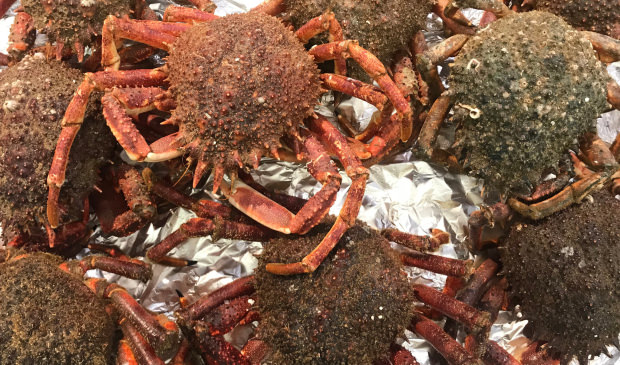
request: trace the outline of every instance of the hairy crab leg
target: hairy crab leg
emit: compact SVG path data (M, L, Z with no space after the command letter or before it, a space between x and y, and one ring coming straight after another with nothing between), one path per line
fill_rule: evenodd
M380 88L374 86L360 81L336 74L324 73L319 76L322 82L324 87L336 91L342 92L365 101L373 105L380 111L384 109L389 100L387 96L382 92Z
M413 331L425 339L447 360L450 365L482 365L482 362L461 346L457 341L453 339L447 334L434 322L427 318L419 314L415 314L409 329Z
M328 42L339 42L344 40L342 28L336 18L333 12L329 11L321 15L310 20L299 28L295 33L298 39L304 44L317 35L325 31L328 31ZM346 59L341 57L335 59L335 74L345 76L347 72Z
M162 22L158 21L142 20L134 20L122 18L117 18L111 15L109 15L104 22L102 30L102 64L107 71L118 70L120 66L120 58L117 48L117 42L121 39L126 39L142 43L163 50L168 51L178 36L184 32L192 26L191 24Z
M608 88L607 86L608 91L607 96L608 101L612 106L614 108L618 110L620 110L620 85L613 80L608 81Z
M168 22L177 22L193 24L199 23L206 22L219 18L219 17L209 12L202 11L198 9L189 8L171 5L167 7L164 13L163 17L163 21Z
M9 37L9 46L7 50L13 59L20 59L23 54L29 50L30 50L34 43L36 36L36 31L34 27L34 20L28 13L21 11L15 15L14 23L11 25Z
M285 208L251 188L237 179L231 186L222 181L222 189L231 204L245 214L266 227L286 234L295 233L304 234L314 226L326 215L336 199L336 195L339 190L342 178L326 150L313 135L307 134L303 140L303 148L309 162L307 168L311 175L322 184L321 190L311 197L297 214L293 214Z
M172 249L178 246L190 238L212 235L214 240L221 238L240 239L254 241L263 241L271 237L274 234L261 226L248 225L236 222L232 222L221 219L194 218L181 225L181 227L172 233L159 243L150 248L147 252L147 257L152 261L171 266L187 266L196 262L194 261L174 258L166 256Z
M49 223L53 228L57 227L59 222L58 203L60 188L65 180L65 175L71 146L82 124L90 95L94 90L102 90L116 86L124 86L128 87L139 86L155 86L165 84L167 75L159 69L152 70L106 71L85 74L85 78L78 88L67 108L61 124L63 128L60 133L47 179L49 190L47 205L47 214Z
M349 148L345 138L329 121L322 117L308 118L307 123L309 127L325 145L334 146L334 151L345 169L346 173L352 180L348 193L342 208L333 226L317 247L299 262L287 264L279 263L270 263L266 265L266 270L274 274L289 275L313 272L320 265L340 239L346 230L353 225L359 212L368 177L368 171Z
M152 274L150 265L141 261L142 260L132 259L129 260L103 256L91 256L78 260L74 260L65 262L58 266L59 268L67 272L83 276L88 270L97 269L113 273L129 278L146 282L151 279Z
M415 235L392 228L381 230L381 235L387 239L396 242L405 247L407 247L417 251L434 251L440 246L449 242L450 238L449 234L438 229L432 229L432 234L430 237L425 235L421 236L419 235Z
M427 157L432 158L435 142L442 124L450 109L452 103L448 92L444 92L433 104L422 127L418 141L420 149Z
M96 294L102 298L111 299L115 309L134 326L159 355L166 356L171 356L178 346L179 342L179 332L174 322L166 321L156 318L144 308L122 287L116 284L110 284L104 279L91 278L85 281L86 285ZM133 348L135 354L138 355L135 348Z
M426 270L440 274L458 277L469 277L473 271L473 262L470 260L465 260L453 259L437 255L426 254L417 252L408 252L400 255L400 258L403 264L409 266L414 266Z
M366 50L358 45L356 41L347 40L339 42L335 42L319 45L312 48L309 52L315 59L316 62L321 62L336 59L340 57L353 58L364 70L381 88L387 96L401 118L401 140L406 141L410 138L413 128L412 122L413 114L409 104L400 91L398 87L389 76L385 67L376 57Z
M124 336L128 344L132 354L137 364L164 365L165 363L157 354L153 348L134 326L129 321L126 320L122 321L120 326Z
M581 31L580 33L589 40L593 47L597 52L600 60L605 63L612 63L620 60L620 40L598 33L594 32L586 31Z

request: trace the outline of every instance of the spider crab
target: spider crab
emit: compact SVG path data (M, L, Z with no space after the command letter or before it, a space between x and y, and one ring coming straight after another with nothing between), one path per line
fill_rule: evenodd
M129 258L117 252L117 257L95 256L64 262L60 257L44 253L27 254L23 251L9 247L0 249L0 285L2 314L0 340L3 347L0 357L0 363L38 363L61 364L72 363L113 364L117 347L119 361L134 360L130 363L164 364L163 360L172 355L178 346L179 336L178 326L163 316L154 316L146 310L122 287L97 278L82 279L87 270L100 269L147 282L151 276L150 266L141 261ZM118 327L117 318L125 338L118 345L116 332Z
M63 0L40 1L32 0L22 0L9 34L9 53L14 60L19 60L33 46L37 29L47 35L51 43L55 43L55 56L59 60L64 56L67 44L74 49L80 63L84 59L84 46L96 47L95 36L99 35L105 18L109 15L130 15L138 18L151 19L156 19L156 15L151 11L143 0L112 0L103 2L86 0L78 2ZM1 0L0 5L0 12L3 16L16 0Z
M514 13L500 2L491 0L459 1L458 5L491 11L499 18L472 38L462 35L452 37L418 57L418 64L423 73L432 70L437 62L457 53L451 70L450 89L434 102L420 134L419 145L423 153L432 158L439 156L435 143L438 131L452 105L455 111L455 119L461 123L462 131L453 148L464 156L466 167L489 184L515 196L507 201L510 207L522 215L535 219L541 218L582 199L590 192L619 177L618 165L614 157L618 152L620 138L609 148L595 133L595 119L611 105L617 109L620 104L620 88L607 74L592 48L620 58L620 43L616 40L596 33L575 31L557 16L542 12ZM576 168L579 180L567 186L569 167L559 169L559 178L538 185L541 178L562 159L578 138L580 142L581 158L596 169L595 173L583 173L581 166ZM448 158L451 164L459 166L461 161L454 155ZM572 154L573 164L579 164L576 157ZM504 214L508 209L502 208L497 214Z
M250 13L232 15L221 18L195 9L168 6L163 21L140 21L110 16L105 21L102 32L102 61L107 70L86 75L64 116L63 127L49 176L48 218L53 227L58 222L57 198L64 179L71 143L80 126L89 95L95 90L108 90L102 99L106 121L130 158L139 161L163 161L187 154L195 162L194 187L209 167L213 169L215 192L221 187L229 202L243 213L267 227L285 233L305 233L327 214L340 187L341 177L321 141L336 155L353 181L343 208L332 229L316 250L298 264L271 264L268 270L285 274L311 272L316 268L357 216L366 184L367 170L351 150L346 139L325 119L314 115L313 108L321 91L321 79L324 87L347 93L383 107L389 103L397 110L389 122L401 126L401 138L405 140L412 134L412 113L408 104L379 60L352 40L341 40L318 46L306 53L302 44L316 34L331 28L333 39L341 39L338 23L330 12L313 19L294 33L270 15L278 2L267 1ZM279 157L282 139L308 161L308 170L324 187L295 215L236 179L237 168L257 167L263 154ZM118 71L119 61L116 45L122 38L137 41L169 52L166 65L157 69ZM148 145L130 121L129 115L153 109L171 112L169 123L177 124L180 131ZM319 74L314 63L351 57L380 85L381 89L335 74ZM232 177L230 185L223 178L226 173ZM306 129L300 125L305 118ZM201 231L198 223L195 232Z
M400 253L391 248L388 239L419 250L431 250L448 241L448 234L435 229L432 237L421 237L391 229L380 233L359 222L347 231L322 265L313 274L282 277L269 272L260 264L255 275L240 278L176 312L178 323L194 347L199 350L207 363L238 364L260 363L265 358L276 363L290 363L371 364L375 362L396 364L416 364L410 353L393 342L407 327L425 338L452 364L483 364L480 360L443 332L440 327L425 316L436 316L440 312L461 322L479 339L485 339L490 322L488 313L476 310L433 288L409 282L403 267L414 266L453 277L468 278L474 271L471 261L450 259L411 250ZM261 262L295 260L307 251L312 249L330 227L330 222L323 222L304 236L283 236L268 241L260 258ZM240 351L225 341L223 336L240 323L250 323L258 320L259 324L254 338ZM422 301L434 309L414 306L415 299Z

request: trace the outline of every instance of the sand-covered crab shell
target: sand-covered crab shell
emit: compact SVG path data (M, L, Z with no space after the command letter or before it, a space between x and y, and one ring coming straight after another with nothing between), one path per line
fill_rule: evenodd
M620 229L617 223L617 213L620 209L620 201L606 191L600 191L592 195L591 201L587 200L578 205L574 205L541 221L516 223L513 227L503 246L501 257L515 303L520 304L523 315L529 321L527 331L534 339L548 341L551 346L562 354L563 362L568 362L575 354L584 365L588 356L600 353L606 345L617 343L620 330L620 285L618 281L620 274Z
M44 222L47 193L46 179L61 129L60 121L83 75L79 70L71 69L57 61L46 61L42 53L25 58L15 65L0 72L0 122L2 126L0 130L0 221L3 226L3 236L8 241L19 231L37 230ZM75 142L77 148L69 155L72 162L67 177L67 184L63 187L61 200L68 213L66 218L70 220L80 219L83 202L98 180L98 168L110 158L115 146L114 140L101 115L99 102L93 96L93 102L89 104L84 125L86 129L78 135Z
M599 62L589 41L560 18L545 12L533 12L512 14L496 21L469 39L455 59L449 80L455 106L456 119L464 121L460 135L461 151L465 157L466 167L473 173L501 190L525 193L538 184L544 171L556 167L569 148L576 145L579 137L588 132L595 132L596 119L609 108L606 98L606 87L609 77L603 64Z

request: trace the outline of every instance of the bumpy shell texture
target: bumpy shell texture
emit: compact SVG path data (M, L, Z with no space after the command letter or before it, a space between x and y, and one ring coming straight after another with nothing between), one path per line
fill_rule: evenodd
M291 262L299 260L313 249L329 230L332 224L321 224L305 236L273 240L266 245L256 273L257 303L261 318L258 330L258 337L267 342L273 350L272 362L280 364L371 364L380 357L389 354L389 346L402 332L411 319L413 298L412 292L397 256L390 248L389 243L376 232L361 223L348 231L329 256L313 274L287 277L274 275L264 271L265 264L271 262Z
M0 124L0 221L4 227L3 234L6 239L12 230L26 231L39 225L43 222L40 218L44 217L48 191L46 179L61 129L60 123L66 108L84 76L78 71L67 67L56 61L47 61L40 55L25 57L22 61L0 73ZM69 159L66 181L62 188L60 202L71 213L64 218L72 220L79 219L83 201L98 180L98 168L110 158L116 144L112 135L100 114L98 98L94 95L89 104L84 123L74 142Z
M606 84L609 78L603 65L596 58L590 43L560 18L545 12L535 11L508 16L495 22L468 41L454 61L449 81L454 97L457 119L464 120L463 145L469 168L472 172L500 190L527 193L531 187L537 185L545 169L554 167L569 148L575 145L578 137L587 131L594 131L596 119L608 106L606 99Z
M616 38L620 38L620 3L616 0L537 0L535 9L547 11L562 17L571 25L579 29L592 31L604 34Z
M246 13L229 16L195 26L183 33L175 43L168 59L170 86L178 105L170 117L179 124L182 142L191 156L212 166L232 169L239 165L254 165L265 153L279 147L281 137L295 133L302 120L311 115L320 93L317 67L296 37L275 18L259 14Z
M80 278L62 271L57 267L63 260L48 254L38 253L0 264L0 310L2 314L0 321L0 364L77 364L110 365L115 363L116 326L105 310L105 303L99 299L85 286Z
M604 346L615 342L620 331L620 236L616 213L620 210L620 201L606 191L602 191L593 195L593 202L586 201L579 205L575 205L539 222L520 224L513 227L503 249L502 259L516 305L520 303L525 319L529 320L527 331L531 332L535 339L545 340L562 354L564 364L576 354L581 363L586 363L587 356L598 354Z
M342 0L286 0L286 10L296 30L311 19L320 15L329 10L333 11L342 28L345 39L359 40L361 46L367 49L378 57L386 66L390 66L394 55L399 49L407 49L408 44L417 31L424 29L427 14L431 11L433 1L427 0L364 0L360 1ZM352 67L351 77L366 80L370 78L353 61L348 63ZM326 35L320 39L326 41Z
M105 18L109 15L121 16L130 15L135 7L135 0L50 0L46 1L34 0L23 0L21 4L26 12L33 17L35 28L43 33L47 34L51 41L61 42L72 47L75 42L79 42L84 45L89 45L96 34L100 34Z

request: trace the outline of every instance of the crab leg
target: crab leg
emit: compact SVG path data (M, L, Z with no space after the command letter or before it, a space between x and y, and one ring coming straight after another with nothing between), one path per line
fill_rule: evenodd
M580 139L580 150L582 153L582 157L585 163L593 167L606 168L617 166L618 162L609 148L600 138L596 133L585 133Z
M181 324L185 325L191 322L202 318L213 309L224 303L226 301L238 297L246 295L250 295L254 293L255 289L253 284L254 276L247 276L238 279L214 291L207 295L202 297L192 304L182 308L176 312L176 316Z
M232 209L226 206L216 202L204 199L196 200L188 196L181 193L175 189L156 180L151 171L144 170L143 173L143 177L153 193L177 206L193 211L198 216L202 218L211 218L216 217L229 218L232 213Z
M298 39L304 44L317 35L327 30L329 34L328 39L329 42L339 42L344 40L342 29L333 12L329 11L321 15L310 20L299 28L295 33ZM335 73L338 75L346 75L347 71L346 64L346 58L340 57L335 59Z
M128 340L124 339L120 339L119 343L117 355L117 365L139 365L133 352L129 344Z
M581 34L587 38L591 43L593 47L597 52L600 60L605 63L612 63L620 60L620 40L615 39L613 38L599 33L587 31L581 31Z
M484 227L488 226L493 227L496 222L503 222L507 220L511 213L510 209L505 203L497 203L489 207L482 207L480 210L473 212L468 220L468 224L470 231L470 237L473 246L476 250L480 250L483 244L482 237Z
M213 13L217 7L217 5L210 0L190 0L191 3L197 8L201 11L209 13Z
M410 138L413 128L412 121L413 115L409 104L400 91L398 87L389 76L385 67L374 55L358 45L356 41L347 40L339 42L335 42L319 45L312 48L309 52L317 62L322 62L328 60L332 60L340 57L349 58L353 58L364 70L381 88L387 96L401 118L401 140L406 141Z
M607 96L608 101L612 106L614 108L618 110L620 110L620 85L613 80L608 81L608 88L607 86L608 91Z
M419 314L415 314L411 324L410 329L428 341L447 361L451 365L482 365L481 361L477 359L457 342L444 332L439 326L429 319Z
M460 10L456 9L456 11L452 13L450 18L445 12L446 8L450 2L450 0L439 0L434 3L433 8L433 12L441 18L446 28L448 28L452 33L457 34L468 34L473 35L476 29L471 26L471 22L464 16Z
M264 241L273 234L263 227L249 225L217 219L212 220L207 218L192 218L178 229L159 243L152 247L147 252L147 257L153 261L170 266L187 266L195 263L195 261L174 258L165 256L170 251L192 237L200 237L212 235L214 241L220 238L238 239L256 241Z
M222 188L230 203L245 214L263 225L272 229L286 234L295 233L304 234L318 223L326 215L336 199L336 195L339 190L342 178L326 150L315 137L308 134L302 142L309 161L307 165L308 171L324 186L312 197L308 201L297 214L293 214L285 208L252 189L241 181L235 181L232 187L222 181Z
M431 158L433 154L433 148L441 126L450 109L451 104L451 100L448 92L444 92L433 104L429 112L421 130L419 140L418 139L419 146L422 151L427 157Z
M432 237L415 235L392 228L381 230L381 234L387 239L394 242L417 251L434 251L441 245L449 242L450 238L449 234L438 229L432 229Z
M17 0L0 0L0 17L3 17L9 9L16 1Z
M434 90L442 90L443 88L437 74L437 64L458 52L468 40L470 36L459 34L461 35L455 35L432 47L416 57L416 63L417 69L422 75L424 79L429 85L430 88Z
M10 28L8 53L14 57L12 58L18 59L33 46L36 36L36 31L34 27L34 20L30 15L24 12L17 12L13 23Z
M103 298L111 300L115 307L135 328L159 354L164 354L171 355L178 345L179 339L179 333L174 322L168 321L163 323L152 315L145 309L122 287L116 284L110 284L104 279L91 278L86 280L85 283L94 293ZM132 347L134 354L138 355L136 349ZM134 341L130 340L130 344Z
M581 202L590 192L598 189L608 181L610 177L603 173L595 173L580 180L568 186L557 194L544 201L529 205L525 204L514 198L509 199L508 203L512 209L516 211L520 214L535 220L541 219L550 215L572 204Z
M168 6L165 11L163 17L163 21L168 22L177 22L193 24L205 22L220 18L210 12L201 11L201 10L177 6Z
M299 262L290 264L274 263L267 264L266 270L275 274L288 275L313 272L327 256L340 239L346 230L353 225L358 214L365 189L368 176L368 171L349 148L345 138L329 121L322 117L310 118L307 122L310 129L327 145L334 146L334 151L345 168L346 173L352 180L346 199L335 223L319 245Z
M129 278L147 282L152 276L151 268L148 264L136 259L129 260L124 260L111 257L99 256L92 256L79 260L74 260L63 263L59 267L66 272L75 273L82 276L89 270L98 269L120 275Z
M383 110L388 102L387 96L378 88L373 85L367 84L361 81L352 79L347 77L335 74L326 73L320 75L320 78L323 83L323 86L329 89L347 94L365 101L375 106L379 111Z
M126 320L121 322L121 329L131 351L131 353L137 364L164 365L165 363L156 353L152 346L150 346L148 342L133 325Z
M413 286L414 293L419 300L429 305L434 309L455 320L466 325L471 330L478 332L489 328L492 324L489 313L478 310L475 308L426 285L417 284Z
M169 51L171 46L179 35L192 26L191 24L179 23L173 23L145 20L141 21L115 17L111 15L105 19L102 31L102 64L107 71L114 70L118 70L120 65L120 57L117 50L117 42L121 39L126 39L138 42L167 51Z
M469 277L473 271L473 262L470 260L464 260L452 259L436 255L432 255L415 252L409 252L400 255L400 259L404 265L417 267L426 270L440 274L458 277Z
M58 209L58 200L61 187L65 180L65 176L71 145L81 126L89 98L93 91L114 87L154 86L164 84L167 75L159 69L152 70L140 70L87 73L84 80L77 90L67 108L61 124L63 128L60 133L47 179L49 190L47 206L47 214L50 225L55 229L58 225L59 220Z

